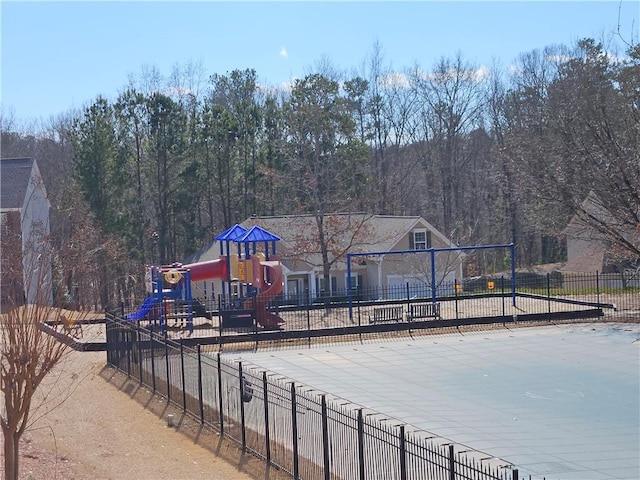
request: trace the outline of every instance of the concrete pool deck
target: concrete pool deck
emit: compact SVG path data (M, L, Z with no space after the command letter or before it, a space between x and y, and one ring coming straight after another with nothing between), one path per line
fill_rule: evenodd
M640 476L640 326L637 322L620 324L604 323L565 324L549 326L446 334L359 344L323 345L292 350L225 353L226 358L243 361L244 366L267 370L392 418L411 426L510 462L524 475L540 478L569 480L612 479L637 480Z

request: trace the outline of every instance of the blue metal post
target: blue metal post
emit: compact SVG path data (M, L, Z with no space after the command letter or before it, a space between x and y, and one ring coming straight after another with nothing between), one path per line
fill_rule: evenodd
M432 299L432 303L435 304L437 300L436 281L435 254L435 249L433 248L432 247L430 251L431 255L431 279Z
M183 279L185 287L184 295L187 306L187 311L188 315L187 322L189 332L192 333L194 328L193 323L193 302L191 285L190 272L191 271L187 270L183 273Z
M511 242L510 246L511 258L511 274L512 280L511 284L512 292L512 301L514 308L516 305L516 275L515 252L515 244Z
M347 252L347 292L348 302L349 320L352 321L353 317L353 305L351 293L351 257L353 254Z
M166 332L166 318L164 300L164 289L161 270L156 269L156 285L158 302L159 316L159 325L162 333Z

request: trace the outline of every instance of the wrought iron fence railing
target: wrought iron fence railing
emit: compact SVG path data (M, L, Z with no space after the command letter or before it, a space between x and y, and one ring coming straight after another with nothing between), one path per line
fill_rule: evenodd
M595 302L599 301L599 295L610 295L629 298L629 308L640 308L640 301L631 297L640 292L640 277L631 277L615 273L608 274L594 273L571 273L554 271L550 273L540 274L532 272L517 272L514 283L509 276L482 276L450 281L443 281L433 286L427 282L412 280L388 286L359 286L348 291L344 289L335 289L330 292L314 292L308 291L292 293L285 292L270 300L272 304L279 307L301 307L310 306L323 307L327 305L338 306L349 304L349 299L355 303L360 303L402 300L413 298L439 299L457 297L464 298L484 293L512 293L512 288L517 292L525 292L551 296L577 296ZM204 305L207 311L217 311L220 307L221 297L199 297L198 302ZM225 299L226 304L233 303L234 299ZM243 299L235 299L240 304Z
M517 480L519 472L506 462L486 455L470 455L466 447L431 438L419 431L409 431L406 425L378 419L374 413L356 405L343 405L327 394L309 391L289 380L265 371L257 371L232 362L200 345L193 348L172 340L167 335L118 318L115 314L109 313L106 322L108 363L192 416L271 464L289 473L294 479L404 479Z
M269 312L276 314L283 322L281 329L293 336L310 340L316 336L350 333L359 334L377 330L400 330L404 328L432 328L438 326L460 326L465 324L533 320L539 320L544 316L548 320L609 315L615 311L633 314L640 311L640 286L628 279L624 283L619 276L611 274L517 274L515 285L508 277L480 277L438 286L435 299L429 285L413 285L408 282L402 287L357 290L351 298L342 291L330 296L312 299L307 296L280 296L269 299L214 299L195 299L200 307L191 309L194 318L189 326L189 335L195 337L216 337L220 345L242 333L257 333L265 330L255 309L266 304ZM163 306L164 318L159 322L158 306L141 316L136 305L122 306L119 315L145 327L153 325L156 330L168 330L170 337L182 336L188 322L180 309L184 306L174 302ZM403 323L399 328L382 325L391 322ZM225 325L225 318L233 321Z
M463 454L458 446L427 438L419 432L410 432L408 426L391 424L355 405L346 407L334 401L330 395L310 392L290 380L279 378L266 371L255 371L227 360L219 352L225 342L254 342L261 335L279 341L287 338L297 344L325 335L353 336L374 332L390 335L416 328L469 325L525 319L582 318L615 310L637 315L640 310L640 285L615 275L584 274L517 275L514 291L511 279L482 277L456 282L438 289L435 303L429 285L422 290L409 284L397 289L359 290L350 305L347 295L333 295L327 298L275 297L268 307L286 322L281 332L262 331L255 323L248 329L224 329L218 317L222 302L202 305L207 315L197 319L194 335L184 335L183 317L177 316L173 324L168 316L164 325L149 317L126 320L128 309L124 307L107 315L107 351L109 363L193 416L272 464L290 473L294 478L327 479L397 478L402 479L518 479L518 471L509 465L486 456Z

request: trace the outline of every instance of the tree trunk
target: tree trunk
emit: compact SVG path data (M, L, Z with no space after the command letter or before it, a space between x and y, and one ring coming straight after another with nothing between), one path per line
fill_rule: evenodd
M15 432L11 432L3 429L4 439L4 480L18 480L19 454L19 442L20 436Z

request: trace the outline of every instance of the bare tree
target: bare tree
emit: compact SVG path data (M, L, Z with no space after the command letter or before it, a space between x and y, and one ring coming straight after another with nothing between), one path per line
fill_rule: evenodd
M471 189L463 181L468 177L463 173L471 167L469 157L463 154L463 148L465 135L478 128L480 124L483 105L482 96L486 74L474 65L465 61L459 53L454 59L442 58L427 75L418 69L413 73L412 84L421 101L424 102L422 131L426 149L425 160L425 171L434 179L433 190L439 192L437 202L440 206L442 216L440 222L448 236L457 240L465 237L462 228L464 221L463 214L469 207L463 203L464 192Z
M0 391L2 398L2 408L0 412L0 419L4 440L4 480L15 480L19 478L19 443L24 433L37 418L34 414L34 396L43 381L70 350L68 342L62 342L48 332L47 323L68 325L72 322L82 322L87 313L79 313L75 318L52 303L53 286L51 270L52 248L43 226L39 224L32 229L23 249L22 242L11 241L10 235L20 237L20 231L3 233L2 272L9 280L3 293L3 301L8 302L10 308L7 313L0 315ZM37 291L34 302L24 305L24 292ZM60 402L59 396L55 399Z
M527 204L525 221L543 231L562 230L574 214L587 226L601 235L608 245L608 251L619 251L618 256L636 260L640 254L638 234L640 195L640 146L639 142L640 118L638 111L638 82L640 67L640 48L631 49L624 61L613 60L601 45L590 38L578 42L573 51L545 49L545 57L539 63L547 68L523 69L520 79L545 79L538 81L524 81L515 92L509 104L508 116L512 124L504 152L518 161L521 193L525 195L520 201Z

